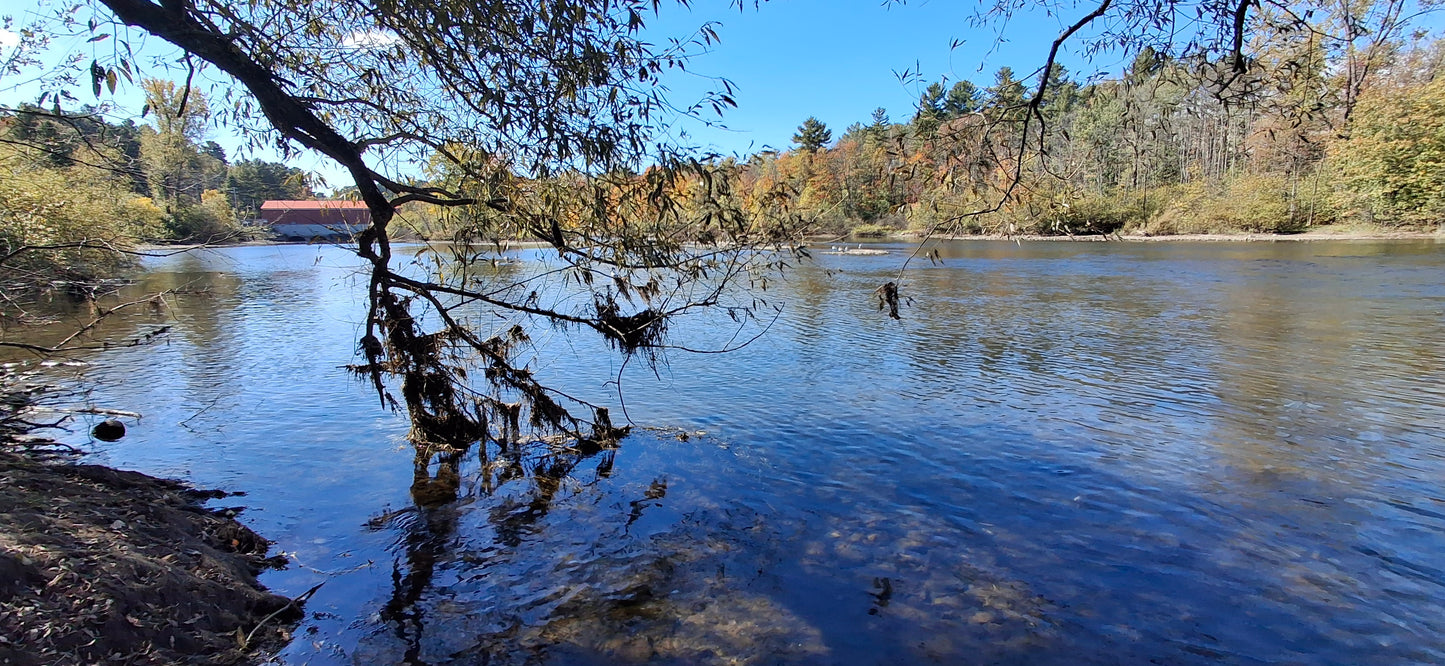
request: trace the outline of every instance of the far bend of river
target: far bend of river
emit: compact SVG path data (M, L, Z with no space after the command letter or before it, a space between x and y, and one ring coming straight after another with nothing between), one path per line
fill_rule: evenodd
M763 339L731 355L673 355L654 372L636 361L625 369L626 407L635 423L674 430L638 430L618 451L581 460L560 485L500 479L472 457L463 470L462 500L439 509L415 509L408 493L413 471L403 417L379 409L375 394L346 375L362 316L353 257L341 250L307 246L243 247L152 260L137 292L183 286L209 294L180 296L165 314L139 312L106 331L117 338L171 321L175 329L158 344L92 356L78 376L97 385L91 403L145 414L120 443L85 443L96 461L248 494L218 502L249 507L241 517L294 560L262 581L291 596L325 580L281 662L288 664L677 663L1370 664L1445 663L1445 243L1424 241L1225 244L964 242L944 246L942 266L915 261L907 279L913 303L896 323L877 312L872 290L895 275L908 248L884 244L889 256L819 256L765 292L787 308ZM608 403L621 359L589 336L564 337L541 328L539 376ZM540 255L524 253L510 271L531 271ZM678 327L679 341L710 333Z

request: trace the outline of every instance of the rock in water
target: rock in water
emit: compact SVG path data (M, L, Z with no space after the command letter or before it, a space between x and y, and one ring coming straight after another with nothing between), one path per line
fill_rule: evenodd
M126 429L123 423L116 419L112 418L104 421L96 425L92 430L92 434L95 438L103 441L112 442L121 439L126 433Z

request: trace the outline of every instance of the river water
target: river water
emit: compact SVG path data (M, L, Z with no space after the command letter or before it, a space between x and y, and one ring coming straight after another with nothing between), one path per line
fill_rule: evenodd
M85 403L144 413L125 439L110 445L71 435L101 462L248 494L223 500L294 562L262 581L290 596L323 582L294 641L278 658L283 664L664 663L1237 663L1384 664L1445 663L1445 244L1422 241L1217 244L960 242L943 246L940 263L912 263L901 322L880 315L871 292L896 275L908 247L881 243L885 256L818 256L764 292L783 311L763 338L729 355L672 354L654 369L634 361L621 374L627 413L640 428L616 452L552 461L542 482L472 457L463 465L461 499L438 508L415 507L405 421L346 373L362 316L355 258L338 249L309 246L244 247L152 259L136 293L181 287L165 308L142 308L107 325L117 340L169 324L172 331L155 344L111 351L56 375L96 385ZM592 338L538 333L538 376L615 407L621 359ZM677 328L679 342L724 335L707 323ZM508 270L526 271L539 256L522 252Z

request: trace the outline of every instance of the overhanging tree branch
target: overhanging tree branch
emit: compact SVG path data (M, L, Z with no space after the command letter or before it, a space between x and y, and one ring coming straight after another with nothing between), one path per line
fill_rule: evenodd
M413 423L413 438L459 446L492 421L515 418L500 393L465 408L464 364L479 360L495 389L521 398L537 427L576 430L568 416L511 356L524 333L509 331L490 336L473 331L455 317L465 306L488 308L498 317L594 330L627 354L658 351L668 318L720 304L720 295L750 271L784 266L763 251L789 242L785 231L741 222L745 216L728 202L728 185L708 166L662 147L652 156L651 128L665 104L656 78L686 55L678 43L658 53L638 38L637 15L651 0L523 0L505 3L339 0L293 3L265 0L239 5L217 1L97 0L123 22L160 38L229 75L247 95L237 109L255 105L283 139L330 157L349 171L373 221L358 237L357 254L370 263L367 324L356 369L369 374L383 404L391 400L382 375L398 377ZM464 277L404 275L393 267L388 225L403 204L437 205L462 222L453 251L460 266L472 265L476 238L531 237L552 245L571 270L544 272L555 288L582 292L549 305L537 295L490 289ZM402 160L427 164L429 182L389 172ZM365 31L380 32L377 46L342 45ZM387 154L368 165L366 150L384 146ZM660 274L670 275L671 292L661 286Z

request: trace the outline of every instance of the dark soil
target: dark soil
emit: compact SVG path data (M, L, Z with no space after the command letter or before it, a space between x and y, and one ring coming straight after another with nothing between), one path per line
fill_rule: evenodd
M256 573L284 558L265 559L268 542L230 517L235 513L206 510L201 502L224 494L196 491L178 482L100 466L48 463L22 453L0 450L0 664L233 664L254 662L289 639L289 630L302 613L289 599L266 592L257 582Z

